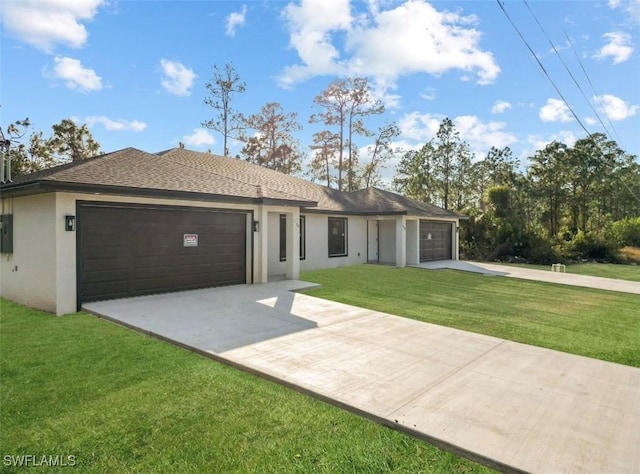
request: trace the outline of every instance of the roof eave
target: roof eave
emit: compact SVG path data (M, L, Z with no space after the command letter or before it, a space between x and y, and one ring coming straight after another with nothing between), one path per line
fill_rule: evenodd
M20 196L52 192L67 192L144 197L167 198L232 203L281 205L297 207L310 206L316 206L318 202L302 200L269 198L246 197L221 194L216 194L148 188L143 188L93 184L66 182L47 180L5 185L0 188L3 196Z

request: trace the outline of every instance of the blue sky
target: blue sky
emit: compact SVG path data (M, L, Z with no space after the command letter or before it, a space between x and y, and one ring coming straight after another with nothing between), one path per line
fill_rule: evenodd
M479 159L492 147L510 146L522 160L555 138L569 144L586 135L495 1L349 0L256 1L2 0L0 111L3 125L28 116L35 129L50 133L50 126L67 117L87 124L105 152L131 146L153 152L177 146L180 140L192 149L222 152L221 136L199 125L214 114L203 102L214 65L232 62L247 85L247 92L233 100L235 108L246 114L256 113L267 102L280 102L286 112L296 112L303 129L297 136L306 150L319 126L307 124L310 114L320 111L313 107L313 98L338 76L368 76L377 95L386 105L386 113L367 122L373 129L386 122L396 122L402 132L397 144L408 148L421 146L433 136L443 117L450 117ZM528 1L505 1L506 10L588 132L604 132L601 119L610 134L626 151L640 156L640 0L565 1ZM577 88L534 17L534 13L583 91ZM390 178L395 163L391 163L384 175ZM241 145L233 143L230 151L237 154ZM364 149L369 142L364 138L359 144Z

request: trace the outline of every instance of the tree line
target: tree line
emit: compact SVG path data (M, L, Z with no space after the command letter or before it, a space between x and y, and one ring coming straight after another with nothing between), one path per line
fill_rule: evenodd
M235 95L246 92L246 86L232 64L213 67L213 76L206 84L204 104L214 109L213 117L202 122L202 126L218 132L222 137L223 155L230 156L230 140L240 141L242 147L237 158L284 173L302 175L320 184L348 192L372 186L386 186L411 198L465 214L470 218L463 223L460 236L462 253L465 257L484 259L519 258L541 263L582 258L614 260L620 256L616 249L625 246L640 246L640 166L637 157L626 152L604 134L594 133L569 145L554 140L521 163L508 147L490 149L484 157L475 157L449 118L443 119L435 136L419 148L407 150L396 147L394 142L401 132L393 122L373 131L367 124L367 118L384 113L384 105L374 96L368 79L359 77L336 79L314 98L315 112L309 116L308 123L320 126L306 152L294 135L303 128L295 112L286 112L278 102L267 102L255 113L245 115L234 108ZM47 138L40 132L33 132L27 140L22 139L31 123L27 119L10 124L0 138L7 153L12 153L12 175L18 176L70 160L78 160L97 155L100 148L87 127L66 119L53 126L51 136ZM382 182L381 169L395 156L399 160L391 184ZM365 160L355 142L358 136L370 139Z
M627 153L604 134L594 133L570 146L557 141L551 142L528 158L524 168L508 147L500 149L492 147L482 159L476 161L450 119L444 118L435 137L419 149L405 152L396 170L392 185L396 190L412 198L464 213L470 217L461 228L461 250L465 257L490 260L501 259L523 259L536 263L549 263L584 259L608 261L625 260L619 249L626 246L640 247L640 166L636 156Z

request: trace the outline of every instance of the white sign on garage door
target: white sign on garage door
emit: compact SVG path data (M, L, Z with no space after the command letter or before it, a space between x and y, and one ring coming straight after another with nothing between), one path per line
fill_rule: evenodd
M198 234L183 234L183 246L186 247L197 247L198 245Z

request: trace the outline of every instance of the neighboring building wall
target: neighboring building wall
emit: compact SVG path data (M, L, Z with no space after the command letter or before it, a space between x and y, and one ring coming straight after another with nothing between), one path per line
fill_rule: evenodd
M419 219L406 219L406 265L419 265Z
M389 264L391 263L396 264L396 220L379 220L379 262Z
M349 216L314 214L304 214L306 218L306 259L299 262L302 271L367 263L367 223L365 218L360 216ZM329 257L328 242L328 217L347 217L348 221L347 228L347 247L348 255L344 257Z
M3 199L3 208L5 213L13 214L13 253L0 255L0 295L12 301L49 312L57 312L56 300L57 296L56 273L56 241L58 237L58 226L63 230L64 220L57 221L56 200L52 193L30 196Z

